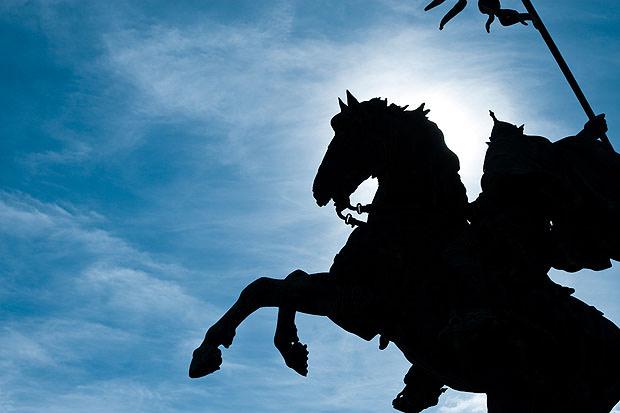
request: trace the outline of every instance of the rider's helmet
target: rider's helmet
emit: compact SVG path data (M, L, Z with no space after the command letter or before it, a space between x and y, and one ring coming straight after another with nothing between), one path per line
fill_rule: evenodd
M490 115L494 122L494 124L490 138L490 141L508 137L520 136L524 136L524 125L518 126L503 121L499 121L495 116L494 112L490 111Z

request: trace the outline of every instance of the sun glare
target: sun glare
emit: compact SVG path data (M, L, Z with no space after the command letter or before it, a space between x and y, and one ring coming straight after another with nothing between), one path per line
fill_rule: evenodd
M428 118L436 123L443 132L447 144L454 153L459 157L461 168L461 177L467 189L470 200L480 192L480 178L482 174L482 165L486 148L486 143L490 134L492 126L491 119L487 115L489 110L481 105L463 105L460 100L439 94L430 94L427 100L427 106L431 111Z

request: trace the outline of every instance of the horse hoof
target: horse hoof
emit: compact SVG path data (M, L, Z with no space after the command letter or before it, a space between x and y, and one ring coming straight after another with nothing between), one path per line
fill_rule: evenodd
M223 360L221 351L218 347L209 345L204 347L200 347L194 350L192 360L189 367L189 378L200 378L219 370Z
M393 400L392 405L395 410L406 413L421 413L425 408L421 406L410 402L406 397L401 394L399 394L396 399Z
M294 342L291 342L284 345L278 346L278 348L287 366L302 376L306 377L308 373L308 353L307 346L298 341Z
M437 391L432 391L422 394L414 394L406 388L400 393L399 393L392 403L393 409L406 413L420 413L429 408L436 406L439 402L439 397L447 390L443 387Z

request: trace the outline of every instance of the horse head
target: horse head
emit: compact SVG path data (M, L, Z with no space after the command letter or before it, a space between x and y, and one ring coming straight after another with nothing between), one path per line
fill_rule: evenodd
M403 107L387 103L387 99L374 98L368 101L360 102L347 90L347 104L339 99L341 111L332 118L331 125L335 133L319 168L313 184L313 194L318 206L326 206L332 199L339 211L349 207L349 197L363 181L371 177L382 178L389 169L389 155L399 143L394 141L401 135L397 130L404 121L413 119L421 121L426 119L426 115L429 111L424 109L424 104L414 111L406 111L407 106Z

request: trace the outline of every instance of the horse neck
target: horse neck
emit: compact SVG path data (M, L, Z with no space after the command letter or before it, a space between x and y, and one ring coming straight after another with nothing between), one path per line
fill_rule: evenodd
M377 211L398 209L410 209L423 208L428 198L428 194L422 193L424 191L416 191L415 177L411 176L393 174L395 175L378 178L378 187L375 197L373 201L373 205Z
M373 203L373 208L377 217L387 217L395 214L411 214L417 217L418 223L428 218L433 219L455 219L464 221L464 210L467 200L464 187L461 182L458 173L458 159L455 154L448 149L443 142L438 138L422 144L412 145L410 139L399 139L399 144L387 149L386 163L383 169L384 173L380 174L378 178L379 184Z
M429 173L431 169L428 164L429 154L420 154L415 152L412 138L404 136L390 139L385 148L384 165L379 169L383 171L378 177L379 186L373 204L378 210L385 209L417 209L424 208L433 198L432 178Z

